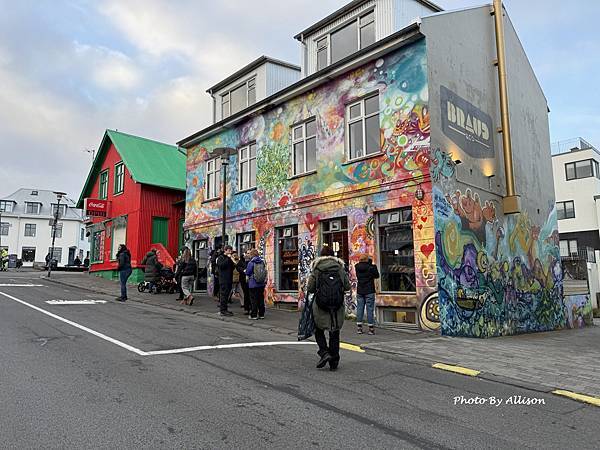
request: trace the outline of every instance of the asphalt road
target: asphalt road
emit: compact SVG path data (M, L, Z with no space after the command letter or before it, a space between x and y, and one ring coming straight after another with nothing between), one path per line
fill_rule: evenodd
M598 448L600 409L546 394L346 350L342 350L340 369L336 372L316 369L316 345L277 345L254 347L183 350L191 347L286 341L294 342L295 338L250 327L131 302L123 304L104 296L55 285L30 273L0 274L0 448L187 448L236 448L241 449L288 448L395 448ZM454 397L506 399L514 395L544 400L544 405L454 405ZM52 300L103 300L107 302L78 305L45 303ZM13 286L30 283L44 286Z

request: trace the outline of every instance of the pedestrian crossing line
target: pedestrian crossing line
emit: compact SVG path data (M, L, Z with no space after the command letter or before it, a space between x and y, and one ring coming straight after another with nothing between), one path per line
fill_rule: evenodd
M361 353L365 353L365 350L360 347L360 346L343 342L340 343L340 348L341 348L352 351Z
M450 365L442 363L436 363L431 366L434 368L464 375L469 376L475 377L481 373L481 371L476 370L454 365Z
M595 406L600 407L600 398L576 393L571 391L563 390L556 390L552 392L553 394L570 398L577 401L587 403Z
M241 343L229 344L211 345L174 349L151 351L145 352L149 356L185 353L199 351L219 349L244 348L283 345L317 345L313 342L301 341L276 341L274 342L261 342Z
M6 283L4 284L0 283L0 287L44 287L44 285L40 284L33 284L29 283L25 284L10 284Z

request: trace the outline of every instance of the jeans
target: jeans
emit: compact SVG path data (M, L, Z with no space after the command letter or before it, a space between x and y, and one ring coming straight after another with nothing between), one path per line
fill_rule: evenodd
M228 300L229 300L232 287L232 285L228 283L220 283L220 312L224 312L228 310Z
M249 314L251 309L251 305L249 288L247 282L242 280L241 284L243 293L244 300L243 298L243 303L244 311Z
M120 286L121 294L121 299L127 299L127 281L129 277L130 277L132 273L132 268L124 270L119 271Z
M195 277L192 275L188 276L182 276L181 279L180 283L182 291L184 296L187 297L192 294L192 293Z
M264 291L264 287L258 287L256 288L250 288L251 311L250 313L251 317L264 317L265 313Z
M356 318L357 324L362 324L364 315L364 310L366 305L367 313L367 319L369 327L374 325L374 317L375 297L375 293L370 294L364 294L366 295L357 294L357 305Z
M329 353L331 357L330 366L337 367L340 359L339 351L340 345L340 330L333 331L329 331L329 346L327 343L324 330L315 327L315 339L317 343L319 348L318 352L319 356L323 356L325 353Z

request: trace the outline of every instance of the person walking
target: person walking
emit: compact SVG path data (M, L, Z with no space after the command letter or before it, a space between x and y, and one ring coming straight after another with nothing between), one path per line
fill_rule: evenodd
M182 304L188 305L192 305L194 299L192 292L197 271L197 261L192 257L190 249L186 247L183 251L178 267L178 273L177 275L180 281L183 294Z
M245 273L250 258L246 251L246 254L240 256L239 262L237 263L236 268L240 276L239 277L241 288L242 288L243 296L242 306L244 310L244 314L249 316L251 308L250 295L247 277Z
M152 292L152 289L158 280L160 276L160 271L162 268L162 264L158 260L157 253L155 249L151 249L146 255L140 263L145 266L144 275L144 280L150 284L149 291Z
M251 309L249 317L250 320L264 319L265 315L264 289L267 281L267 273L265 264L256 249L251 249L249 252L250 259L245 272L248 277L248 282L250 297Z
M176 268L175 269L175 280L177 284L178 299L179 303L183 301L185 296L182 288L181 279L181 272L180 268L183 264L183 255L187 247L183 247L180 251L179 256L175 264Z
M363 322L365 306L367 311L368 335L375 335L374 320L375 296L375 285L374 280L379 278L379 273L376 265L374 265L368 255L364 254L360 256L359 261L355 266L355 271L357 279L357 308L356 312L357 330L357 334L363 334Z
M217 258L216 263L218 271L218 275L220 291L219 315L224 316L233 316L232 312L228 310L228 303L233 281L233 273L235 266L231 258L232 246L226 245L222 254Z
M320 252L320 256L313 261L307 285L307 293L312 293L316 296L313 305L313 313L315 325L315 338L319 348L318 353L320 359L316 368L323 368L328 362L331 371L336 371L340 360L339 350L340 342L340 333L345 317L344 292L350 291L351 287L348 275L345 269L344 261L333 256L333 252L329 246L324 246ZM325 334L326 329L329 333L329 346Z
M120 288L121 294L119 298L118 296L115 300L123 302L127 300L127 279L131 276L132 272L131 259L131 255L125 244L120 244L116 255L118 263L118 268L120 284Z

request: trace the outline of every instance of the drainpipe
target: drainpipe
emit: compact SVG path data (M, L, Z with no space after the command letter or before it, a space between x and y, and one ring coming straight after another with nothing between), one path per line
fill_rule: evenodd
M520 196L516 194L511 141L507 85L507 81L503 16L503 11L502 0L493 0L493 11L495 26L495 31L497 54L497 59L501 121L501 129L499 130L502 134L503 150L505 171L506 187L506 194L503 199L503 208L504 214L515 214L521 212L521 207Z

